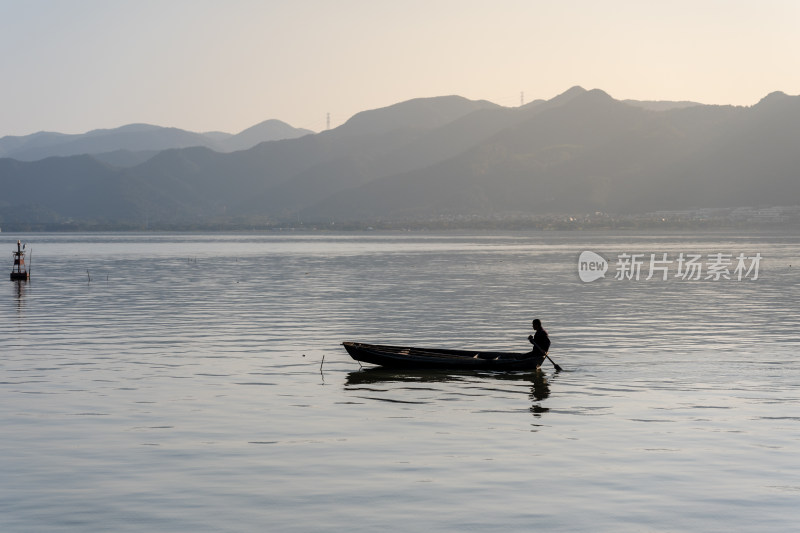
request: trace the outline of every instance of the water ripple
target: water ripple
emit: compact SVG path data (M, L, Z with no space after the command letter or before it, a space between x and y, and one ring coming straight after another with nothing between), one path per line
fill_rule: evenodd
M39 264L30 283L0 285L0 421L2 425L0 509L6 529L24 531L264 531L265 524L277 531L345 530L354 532L384 530L528 530L533 523L551 530L730 530L789 531L798 523L795 455L800 406L799 290L800 239L791 234L532 233L496 234L148 234L28 235ZM565 371L546 365L540 373L398 372L359 367L339 345L344 340L511 351L527 350L530 319L541 316L553 339L552 356ZM614 281L580 282L575 267L581 250L668 252L761 252L765 259L757 282Z

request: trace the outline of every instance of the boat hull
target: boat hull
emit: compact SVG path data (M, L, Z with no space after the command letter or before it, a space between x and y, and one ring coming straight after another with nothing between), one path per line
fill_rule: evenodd
M360 362L378 365L389 368L412 369L460 369L491 370L529 370L539 368L544 360L544 356L531 353L490 352L403 347L382 345L377 345L353 342L344 342L343 345L352 358Z

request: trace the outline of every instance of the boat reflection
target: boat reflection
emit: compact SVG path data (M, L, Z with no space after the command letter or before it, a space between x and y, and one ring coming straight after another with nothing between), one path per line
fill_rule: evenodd
M448 370L403 370L389 369L382 367L370 367L347 373L345 388L356 388L367 385L374 385L398 383L405 384L440 383L474 383L478 380L483 381L509 381L530 383L530 392L528 396L533 404L529 410L537 416L550 410L538 403L550 397L550 388L547 377L544 371L540 370L521 372L456 371Z
M24 306L25 297L25 293L27 286L27 280L15 280L13 284L15 285L14 289L17 311L21 311Z
M450 382L463 381L481 374L474 371L423 370L402 370L390 369L382 367L370 367L348 373L345 385L349 386L369 384L398 382L407 383L444 382Z

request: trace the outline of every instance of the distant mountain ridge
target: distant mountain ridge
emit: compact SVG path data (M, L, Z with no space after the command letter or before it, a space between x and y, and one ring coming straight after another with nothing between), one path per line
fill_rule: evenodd
M750 108L677 103L656 105L618 101L601 90L575 87L554 98L513 108L451 96L417 99L358 114L338 128L297 138L265 142L245 150L223 153L204 146L164 150L132 168L118 168L90 156L59 157L30 162L0 158L0 225L39 228L80 223L82 227L163 228L266 226L278 224L424 220L445 217L537 216L562 213L637 213L705 207L729 207L767 205L800 205L800 98L775 91Z
M262 142L299 137L313 132L305 129L295 128L281 121L272 119L259 123L235 135L220 132L196 133L170 127L164 127L145 124L129 124L117 128L93 130L83 134L66 134L50 132L41 132L24 136L7 136L0 139L0 156L25 161L34 161L56 156L61 157L86 154L96 156L112 164L127 153L130 161L126 166L141 162L158 152L169 149L203 146L219 152L227 152L248 149ZM139 158L130 156L137 153L144 154Z

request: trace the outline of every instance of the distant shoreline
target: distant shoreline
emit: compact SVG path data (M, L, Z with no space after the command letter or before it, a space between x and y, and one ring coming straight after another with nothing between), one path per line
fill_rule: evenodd
M60 233L113 232L136 233L181 232L197 233L210 232L340 232L381 231L482 231L490 230L507 231L569 231L574 232L589 231L686 230L775 230L800 228L800 215L780 216L773 218L756 217L740 218L723 217L693 218L682 216L667 216L648 213L643 215L604 215L600 216L572 215L558 215L535 217L476 217L457 216L414 220L331 222L293 222L255 223L244 220L227 220L193 225L177 223L128 224L122 223L56 222L3 224L0 233L22 232L27 233Z

